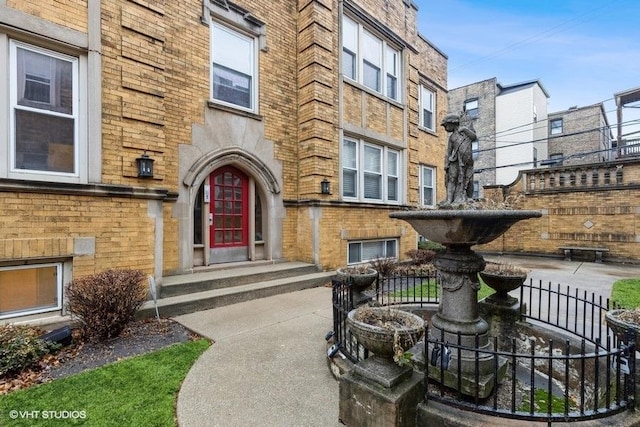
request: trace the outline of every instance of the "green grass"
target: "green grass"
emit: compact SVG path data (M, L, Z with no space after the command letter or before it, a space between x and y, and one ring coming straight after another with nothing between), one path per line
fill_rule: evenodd
M193 363L211 344L206 340L201 339L174 345L158 351L118 362L41 385L13 392L0 397L0 426L58 426L66 425L107 426L176 426L175 407L177 395L182 382ZM30 412L32 418L20 417L14 418L12 411L23 411ZM59 411L56 413L45 413L41 411ZM56 415L67 419L55 419ZM66 413L60 411L68 411L73 417Z
M612 286L611 299L613 303L623 308L632 309L640 306L640 278L633 278L629 279L621 279L614 282Z
M534 389L534 412L540 412L547 413L548 411L549 403L548 399L549 397L549 392L541 389ZM551 394L551 413L565 413L565 402L564 397L559 397ZM522 403L518 409L520 412L530 412L531 408L529 392L525 392ZM569 397L568 403L569 407L569 411L575 410L577 406L575 401Z
M437 295L440 296L442 292L438 287L434 279L430 279L427 281L423 281L421 285L416 285L405 290L397 291L390 295L394 297L414 297L419 298L420 294L425 297L429 296L433 298ZM489 287L479 278L481 286L480 290L478 292L478 301L492 294L494 291Z

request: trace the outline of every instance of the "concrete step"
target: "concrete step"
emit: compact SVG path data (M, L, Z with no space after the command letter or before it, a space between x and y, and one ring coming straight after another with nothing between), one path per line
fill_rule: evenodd
M253 283L303 275L318 272L317 267L312 264L300 262L290 262L270 263L249 263L226 265L189 274L164 277L160 292L160 298L165 298L192 293L237 286Z
M292 292L309 288L322 286L330 282L336 272L317 272L282 278L234 286L230 286L209 290L184 294L161 298L157 300L159 316L164 317L169 317L215 308L279 294ZM155 317L154 301L147 301L140 310L138 314L139 317Z

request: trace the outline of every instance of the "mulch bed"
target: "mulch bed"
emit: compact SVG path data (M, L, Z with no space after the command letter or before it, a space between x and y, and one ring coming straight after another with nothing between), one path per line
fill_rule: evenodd
M178 323L168 319L146 319L133 322L122 332L120 336L103 343L96 343L82 342L77 339L77 331L73 331L74 340L72 344L62 348L54 354L47 355L36 365L24 370L16 375L0 378L0 395L16 390L51 381L55 379L78 373L126 358L154 351L174 344L188 341L200 337Z

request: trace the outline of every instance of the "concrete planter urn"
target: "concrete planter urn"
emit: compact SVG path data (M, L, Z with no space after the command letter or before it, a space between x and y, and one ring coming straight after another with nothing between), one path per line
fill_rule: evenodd
M512 305L517 302L517 298L511 297L508 293L522 286L528 275L528 270L509 264L491 263L487 263L485 269L479 272L479 276L484 282L488 286L496 292L488 297L486 301L494 304L503 305Z
M351 280L352 286L356 289L361 291L372 285L378 274L375 269L368 267L343 267L337 269L336 272L339 277Z
M347 319L347 325L360 344L376 356L392 362L397 352L403 352L414 346L423 335L425 322L421 317L405 311L383 307L370 307L366 306L349 311Z
M352 267L346 267L338 268L336 271L338 278L350 284L353 291L353 302L355 308L371 300L371 297L364 294L364 291L372 285L377 277L378 273L375 269L363 266L354 266Z
M635 334L635 341L636 351L640 350L640 325L638 322L640 314L640 311L636 310L620 309L615 309L606 312L605 319L608 325L618 338L624 342L627 342L627 334L628 330L632 330Z

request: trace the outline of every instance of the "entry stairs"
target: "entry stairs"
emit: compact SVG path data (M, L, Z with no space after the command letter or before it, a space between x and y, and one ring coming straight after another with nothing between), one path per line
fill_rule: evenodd
M157 306L160 317L170 317L224 306L271 296L330 284L335 272L331 271L325 272L319 271L315 265L301 262L286 262L259 261L255 262L224 264L195 270L191 273L164 277L162 285L158 287ZM154 301L149 299L140 310L138 316L144 318L156 316Z

